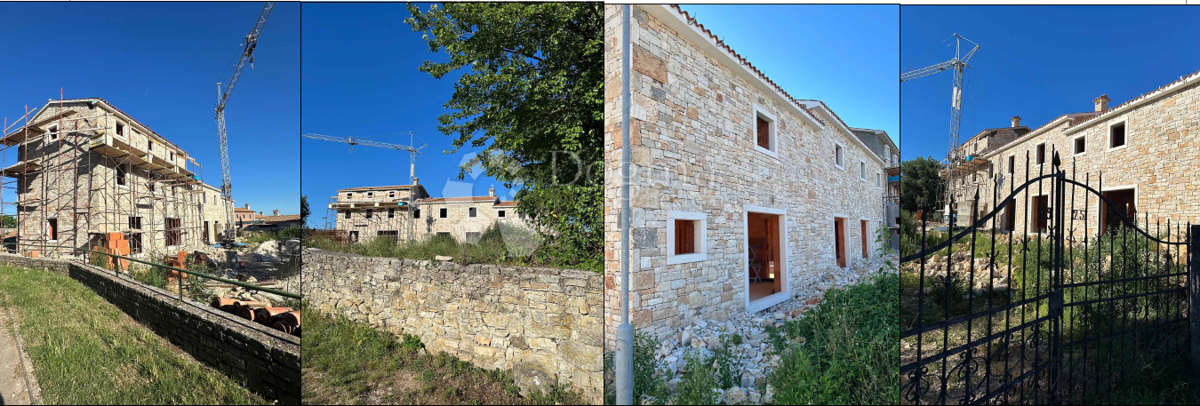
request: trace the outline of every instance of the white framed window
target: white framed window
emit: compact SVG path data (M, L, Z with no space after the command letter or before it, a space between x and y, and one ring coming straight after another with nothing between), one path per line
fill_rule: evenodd
M1087 149L1086 134L1074 138L1072 143L1073 147L1073 156L1077 156L1085 154Z
M1127 122L1123 118L1121 121L1110 124L1108 128L1109 141L1108 146L1109 150L1124 148L1128 142Z
M50 141L54 141L58 140L59 136L59 130L57 125L56 125L49 127L49 139Z
M843 145L839 142L835 141L834 158L834 162L836 167L840 169L845 170L845 149Z
M865 161L860 161L860 181L865 182L867 181L866 172Z
M122 123L118 121L115 125L115 132L117 136L121 137L125 137L125 125Z
M876 174L876 182L877 188L882 188L882 179L881 174L882 173L878 172Z
M505 218L506 216L506 211L504 210L498 210L497 215L498 218Z
M755 149L773 157L778 157L778 148L777 119L760 106L756 105L753 108L753 117Z
M1035 165L1042 165L1046 162L1047 154L1046 147L1046 143L1044 142L1036 145L1034 154L1035 156Z
M667 265L704 261L706 259L707 246L706 235L707 217L703 212L668 211L667 234Z

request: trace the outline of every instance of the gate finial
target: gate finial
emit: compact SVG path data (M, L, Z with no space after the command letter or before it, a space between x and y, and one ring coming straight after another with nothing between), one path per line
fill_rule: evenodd
M1059 154L1056 150L1053 154L1052 159L1052 166L1056 169L1060 168L1061 163L1060 156L1059 158Z

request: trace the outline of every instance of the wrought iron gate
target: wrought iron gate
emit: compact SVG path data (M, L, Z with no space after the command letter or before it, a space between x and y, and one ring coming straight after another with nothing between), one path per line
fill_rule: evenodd
M952 215L940 242L941 232L928 230L928 217L921 219L919 252L902 254L901 375L902 402L909 404L1056 403L1080 402L1109 391L1141 369L1184 356L1189 347L1187 280L1196 249L1187 250L1191 226L1157 219L1151 224L1149 213L1138 213L1135 203L1120 205L1105 195L1101 173L1094 189L1089 174L1082 181L1062 170L1057 152L1047 165L1038 165L1036 177L1031 178L1028 152L1024 183L996 181L990 191L995 208L958 231ZM973 215L979 211L979 190L971 201ZM999 199L1004 183L1008 185L1005 198ZM1023 214L1013 202L1025 202Z

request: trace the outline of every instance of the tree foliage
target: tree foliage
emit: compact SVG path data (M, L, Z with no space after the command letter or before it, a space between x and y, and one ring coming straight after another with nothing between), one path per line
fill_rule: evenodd
M603 5L599 3L452 3L431 6L424 12L411 3L406 22L423 35L432 51L449 57L445 62L426 61L419 69L439 80L454 71L461 71L452 96L443 106L449 111L439 117L439 131L455 139L453 153L465 146L484 149L460 168L459 179L476 167L510 187L518 187L518 210L529 215L548 239L543 255L572 263L599 266L602 254L603 160Z
M302 221L302 223L306 224L309 216L311 212L309 205L307 201L307 196L304 194L301 198L300 209L300 214Z
M937 205L939 192L939 172L943 167L938 161L927 157L919 157L901 163L901 178L900 183L901 209L909 211L923 210L928 213L938 209Z

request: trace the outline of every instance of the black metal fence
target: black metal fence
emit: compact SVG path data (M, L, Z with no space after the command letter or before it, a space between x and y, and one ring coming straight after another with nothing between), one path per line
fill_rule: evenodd
M1095 189L1088 174L1082 182L1062 169L1056 152L1051 162L1039 166L1031 179L1028 154L1024 182L1007 181L1006 197L1001 198L1002 182L991 190L995 209L959 230L952 216L945 232L928 230L928 218L920 219L920 252L902 253L901 376L902 401L907 404L1058 403L1082 402L1101 396L1144 369L1186 356L1189 346L1187 279L1194 252L1186 247L1193 237L1190 225L1150 220L1148 213L1136 213L1136 205L1115 203L1103 193L1103 174L1097 175ZM971 213L978 213L979 195L976 191ZM1023 213L1012 203L1025 202Z

